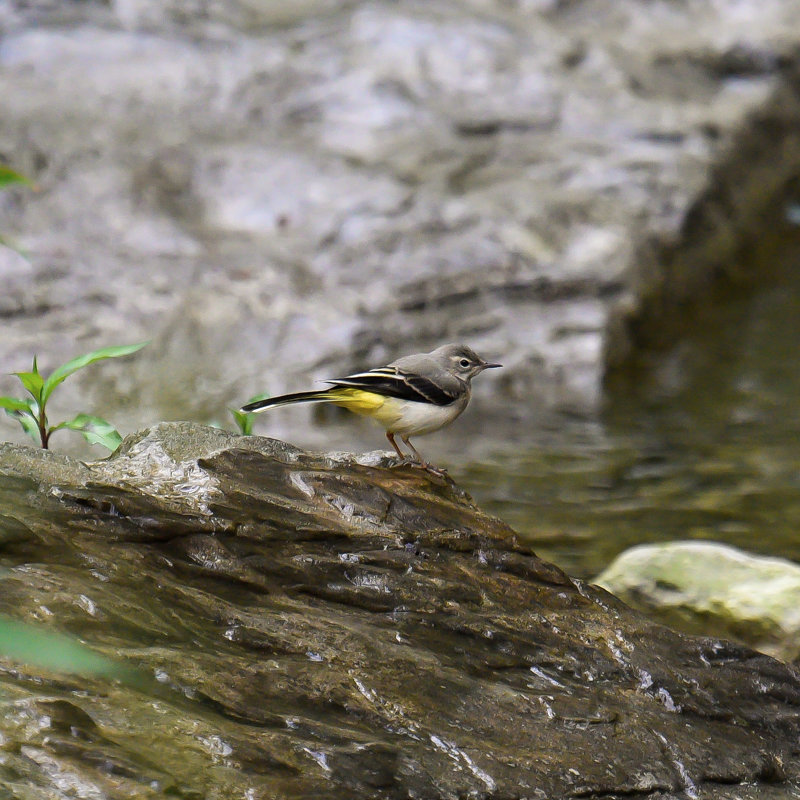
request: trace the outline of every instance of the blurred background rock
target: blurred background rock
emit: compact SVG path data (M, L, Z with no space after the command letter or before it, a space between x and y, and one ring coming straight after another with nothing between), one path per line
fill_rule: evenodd
M152 344L133 366L108 366L69 387L78 396L90 389L130 429L164 418L216 419L257 391L276 393L305 387L310 381L453 340L464 340L507 366L475 399L486 406L498 395L526 419L552 410L591 415L599 409L605 364L624 362L637 338L661 329L664 314L736 267L727 261L800 165L793 63L800 25L794 4L782 2L454 2L167 2L2 2L0 155L37 182L39 192L15 191L3 197L3 228L29 260L4 252L0 370L21 369L34 349L52 364L97 346L150 337Z

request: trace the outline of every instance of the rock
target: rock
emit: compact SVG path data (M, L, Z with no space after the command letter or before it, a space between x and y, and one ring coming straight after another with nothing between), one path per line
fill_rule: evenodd
M202 797L218 794L264 798L555 798L646 794L654 798L776 798L800 785L800 675L795 669L735 643L685 636L649 621L599 588L583 584L537 558L503 523L484 515L452 481L395 463L385 452L351 456L306 453L271 439L245 438L187 423L165 423L128 438L113 458L83 465L66 457L0 444L0 513L15 534L4 542L0 614L72 635L144 676L137 685L84 675L72 677L0 659L2 778L11 791L58 791L66 776L89 797Z
M219 421L251 394L305 388L310 382L460 338L507 365L486 384L527 420L556 410L591 416L600 406L605 365L625 363L641 341L671 340L677 311L706 297L716 279L739 279L741 245L775 227L775 206L800 165L795 135L800 118L793 54L800 40L794 5L783 0L662 4L657 12L635 0L401 3L268 2L260 0L194 3L127 0L67 3L1 3L0 91L4 99L0 138L3 157L35 180L38 190L3 191L4 230L31 259L22 276L8 259L0 260L0 280L14 285L1 299L0 374L25 369L35 350L46 367L96 347L151 338L154 342L132 365L112 364L75 376L60 395L77 410L102 398L104 416L126 420L126 432L165 417ZM294 423L294 433L308 430L306 415ZM755 261L750 279L764 280Z
M692 541L640 546L624 551L597 579L597 583L629 604L678 629L702 634L714 630L786 661L800 657L800 566L784 559L755 556L732 547L712 542Z

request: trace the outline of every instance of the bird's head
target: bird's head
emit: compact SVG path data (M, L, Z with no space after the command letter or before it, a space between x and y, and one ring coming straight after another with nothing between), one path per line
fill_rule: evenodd
M486 369L502 367L501 363L488 363L467 346L462 344L449 344L436 349L431 355L441 360L442 366L462 380L469 382L472 378Z

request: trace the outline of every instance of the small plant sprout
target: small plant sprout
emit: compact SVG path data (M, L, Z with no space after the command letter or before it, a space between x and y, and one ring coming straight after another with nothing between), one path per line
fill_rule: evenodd
M247 436L251 435L256 414L252 413L243 412L237 409L229 409L241 434ZM247 403L258 402L271 396L267 393L263 393L250 398Z
M47 377L40 374L35 355L31 371L14 373L30 396L25 398L0 396L0 408L19 422L25 432L44 449L48 449L50 437L58 430L67 429L80 432L89 443L102 445L113 452L122 441L120 434L111 424L101 418L82 413L73 419L50 426L47 415L47 404L53 392L64 380L75 372L97 361L129 355L145 346L145 342L132 345L102 348L71 360L58 367Z
M0 164L0 190L13 185L23 185L35 190L37 188L27 177L4 164ZM3 235L0 235L0 244L16 251L18 249L10 243Z
M35 189L34 185L27 177L5 165L0 164L0 189L13 184L23 184Z

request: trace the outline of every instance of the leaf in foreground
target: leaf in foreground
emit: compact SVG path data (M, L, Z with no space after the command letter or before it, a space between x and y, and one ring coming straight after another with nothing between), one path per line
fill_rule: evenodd
M70 429L80 432L89 443L101 445L114 452L122 441L122 438L118 431L107 421L99 417L81 413L71 420L63 422L52 428L51 433L61 429Z
M10 185L17 184L24 184L32 187L33 185L31 181L27 177L5 165L0 164L0 188Z
M111 678L128 678L132 672L130 668L96 653L73 637L0 616L0 659L6 659L33 667L37 667L60 672L90 676L101 676Z
M4 409L6 414L18 421L25 433L32 438L34 442L38 444L40 440L40 435L36 419L37 407L34 401L29 399L21 399L5 396L0 398L0 408Z
M5 396L0 396L0 407L8 411L11 411L27 413L31 413L31 409L29 404L27 401L16 398Z
M252 435L252 431L255 418L254 412L244 412L238 409L229 409L242 435ZM269 398L271 395L268 393L261 393L250 398L245 405Z
M75 358L56 368L44 381L42 392L42 402L45 403L55 388L74 372L97 361L105 359L125 356L136 352L145 346L148 342L142 342L137 344L102 348Z
M43 405L42 396L42 392L44 384L44 379L38 371L35 358L34 360L33 370L29 372L19 372L13 373L20 380L24 387L36 401L39 405Z

